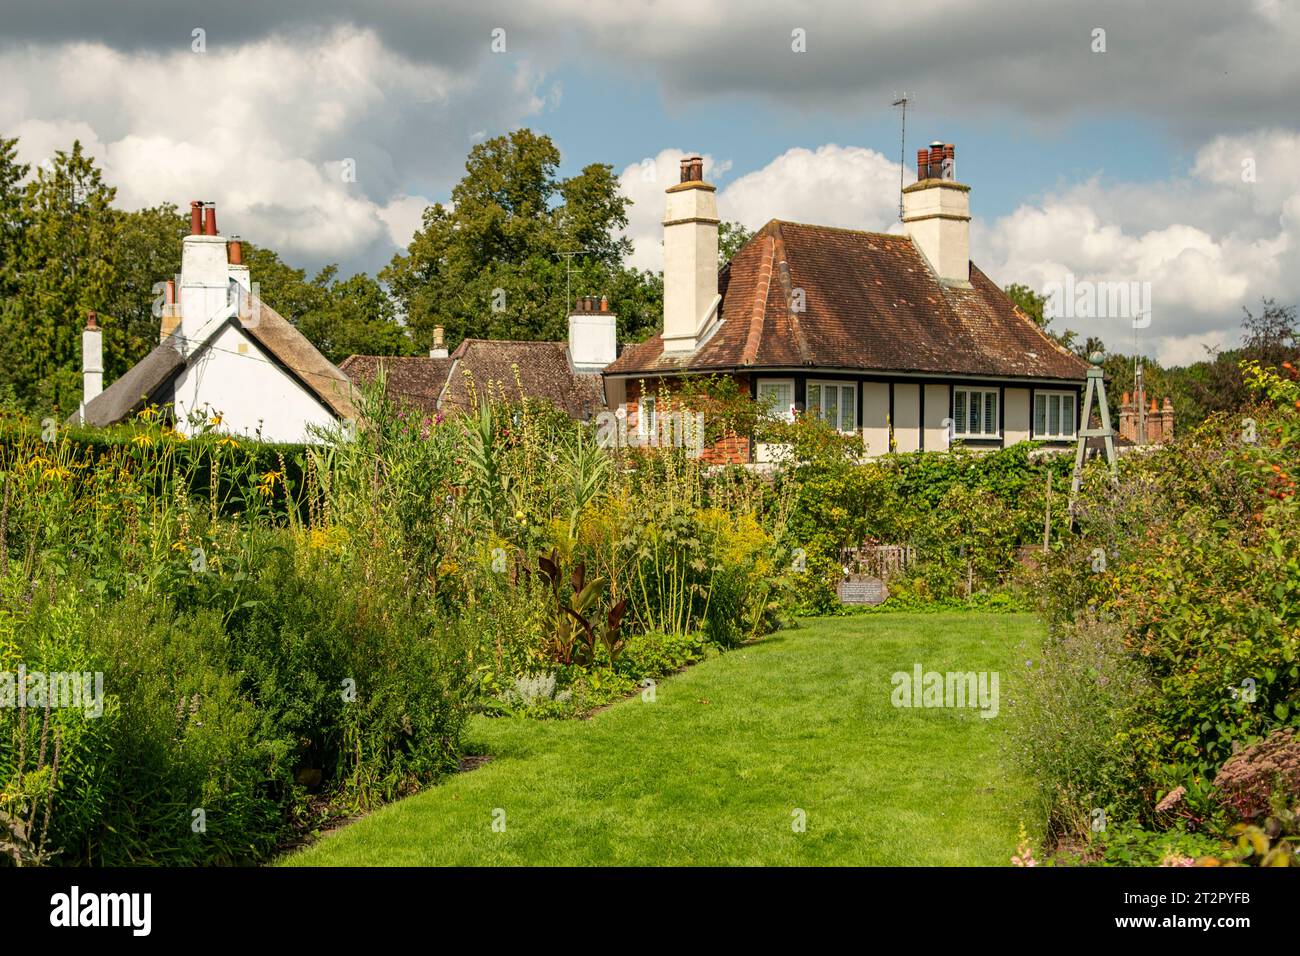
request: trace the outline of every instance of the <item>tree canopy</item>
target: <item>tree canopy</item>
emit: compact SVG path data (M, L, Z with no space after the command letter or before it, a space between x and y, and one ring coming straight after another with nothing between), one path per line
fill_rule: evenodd
M444 326L451 345L466 337L559 341L567 336L567 317L572 299L580 295L606 295L618 316L620 340L641 338L657 329L661 316L662 278L623 267L632 245L622 233L631 201L622 195L610 164L590 164L568 179L559 177L560 153L548 136L520 129L473 146L466 163L466 174L453 189L450 205L438 203L425 210L422 226L404 253L398 254L380 276L395 296L419 348L428 347L434 326Z

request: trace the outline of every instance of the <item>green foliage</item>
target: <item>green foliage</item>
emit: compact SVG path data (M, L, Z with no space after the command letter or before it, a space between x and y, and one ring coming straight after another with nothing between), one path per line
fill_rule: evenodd
M1300 726L1300 555L1294 484L1300 428L1300 388L1294 380L1248 364L1243 373L1266 401L1245 415L1216 418L1160 451L1125 459L1118 492L1101 482L1086 487L1078 509L1080 535L1061 544L1040 572L1042 607L1053 624L1059 648L1044 653L1045 687L1082 686L1080 669L1095 665L1098 655L1072 656L1068 647L1099 618L1119 636L1105 656L1139 679L1146 692L1113 698L1103 689L1092 699L1087 732L1061 720L1062 709L1042 703L1027 729L1042 760L1063 751L1071 755L1043 778L1049 820L1068 833L1088 806L1112 807L1114 819L1160 830L1177 818L1190 827L1221 833L1227 822L1211 786L1220 769L1239 749L1284 728ZM1156 812L1157 800L1181 786L1183 795L1175 811Z
M720 264L726 265L734 256L753 236L753 232L738 223L728 221L724 221L719 224L718 236L719 254Z
M619 232L627 223L627 204L610 165L593 163L566 180L558 176L560 153L547 136L520 129L475 145L468 156L466 174L453 189L451 206L439 203L425 210L423 224L404 254L397 255L380 276L396 296L418 347L428 348L435 326L443 326L452 344L466 337L544 340L566 338L567 295L606 294L618 316L620 341L634 340L656 329L661 318L662 278L624 269L621 263L630 251L630 241Z
M50 165L40 167L24 187L17 213L19 227L6 226L12 238L21 235L21 247L17 250L11 302L0 317L0 368L18 400L27 407L72 410L80 398L80 334L88 311L100 309L116 294L118 279L114 253L120 223L111 205L116 190L106 185L91 158L76 141L69 152L57 151ZM121 335L111 322L104 323L110 339Z

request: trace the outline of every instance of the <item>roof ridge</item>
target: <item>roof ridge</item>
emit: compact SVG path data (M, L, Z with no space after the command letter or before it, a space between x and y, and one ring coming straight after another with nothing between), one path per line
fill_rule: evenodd
M749 325L741 360L742 365L753 364L756 360L761 341L767 301L769 294L772 274L775 270L775 238L770 232L761 237L766 249L760 266L750 310Z
M812 364L811 351L793 300L793 282L785 247L782 222L777 220L774 232L774 254L777 260L777 269L784 298L784 308L803 364L808 365Z
M911 238L905 234L884 232L873 230L867 230L813 223L800 222L792 220L772 219L762 229L773 226L779 229L782 225L804 228L838 232L874 238L880 238L898 241L905 241Z

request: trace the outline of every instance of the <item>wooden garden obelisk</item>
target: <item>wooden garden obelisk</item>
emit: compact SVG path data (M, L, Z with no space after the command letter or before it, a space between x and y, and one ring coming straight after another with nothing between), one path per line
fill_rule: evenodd
M1113 484L1118 484L1118 473L1114 442L1114 432L1111 426L1102 370L1100 363L1103 357L1100 352L1094 352L1089 358L1092 364L1087 373L1087 383L1083 408L1079 422L1081 426L1078 433L1077 448L1068 509L1072 516L1081 484L1088 437L1102 437L1105 453ZM1098 405L1100 427L1095 429L1090 427L1094 399Z

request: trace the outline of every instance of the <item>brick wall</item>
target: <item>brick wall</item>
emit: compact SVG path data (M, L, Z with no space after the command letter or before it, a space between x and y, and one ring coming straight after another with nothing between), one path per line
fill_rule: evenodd
M741 464L751 461L750 440L745 437L730 435L705 447L701 454L701 460L707 464ZM642 380L631 380L627 382L626 395L627 427L629 438L638 434ZM657 394L662 386L670 392L674 392L681 381L676 378L644 380L645 388L652 394ZM737 376L743 391L749 391L749 382L747 376Z

